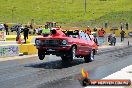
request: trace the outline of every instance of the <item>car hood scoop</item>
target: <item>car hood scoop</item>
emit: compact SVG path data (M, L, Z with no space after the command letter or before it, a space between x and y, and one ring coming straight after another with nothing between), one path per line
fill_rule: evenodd
M51 29L51 33L50 36L53 37L59 36L66 37L66 36L61 30L57 30L53 29L52 31Z

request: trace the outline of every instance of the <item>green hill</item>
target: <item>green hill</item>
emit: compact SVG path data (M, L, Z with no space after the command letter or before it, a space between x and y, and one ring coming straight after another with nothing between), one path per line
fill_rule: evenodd
M92 25L90 26L99 25L99 26L101 25L105 22L107 22L112 25L116 25L117 24L119 25L120 22L129 22L131 25L132 21L132 0L85 0L87 1L86 6L87 4L86 15L84 15L84 0L0 0L0 21L7 22L12 22L27 23L31 21L31 19L34 19L37 24L43 23L47 21L52 21L59 22L63 25L74 26L81 26Z

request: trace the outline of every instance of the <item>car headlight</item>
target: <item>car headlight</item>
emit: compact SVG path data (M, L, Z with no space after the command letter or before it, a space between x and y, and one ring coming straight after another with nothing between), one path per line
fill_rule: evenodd
M40 45L41 43L41 41L39 40L37 40L35 41L36 45Z
M62 40L62 45L66 45L67 44L67 40Z

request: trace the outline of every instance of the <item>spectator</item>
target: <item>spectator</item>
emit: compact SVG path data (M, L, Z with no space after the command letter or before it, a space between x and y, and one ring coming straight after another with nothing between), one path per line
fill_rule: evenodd
M92 35L94 36L94 41L96 44L97 45L98 45L98 41L97 36L96 34Z
M19 27L17 27L16 29L17 37L16 35L16 40L17 42L20 37L20 33L21 31Z
M121 42L124 41L125 33L124 29L123 31L122 29L120 33L121 37Z
M6 31L6 35L9 35L8 26L5 22L4 27Z
M31 24L29 25L31 29L33 29L33 25Z
M97 30L97 28L95 26L93 30L94 30L95 33Z
M121 27L120 27L122 31L123 29L123 23L121 23Z
M99 41L99 45L102 45L105 41L104 34L105 36L105 31L102 27L98 32L98 37L99 35L98 39Z
M46 37L47 36L50 34L50 28L49 30L48 25L45 25L45 28L43 28L42 33L42 35Z
M126 22L126 30L128 30L128 22Z
M91 34L91 30L89 26L88 26L85 32L86 33L89 35Z
M26 43L26 39L28 39L29 30L27 24L24 29L24 38L25 42L23 43Z
M105 28L108 28L108 24L109 23L105 22Z
M105 31L102 27L101 30L98 31L99 38L100 37L104 37L105 33Z
M35 29L36 34L38 34L38 28Z
M116 42L116 38L114 34L113 39L113 44L115 47Z
M109 34L108 37L108 42L110 43L111 42L112 34Z
M110 40L110 45L114 45L114 47L116 43L116 39L115 34L112 34Z
M33 29L33 35L35 35L36 31L37 30Z
M42 32L42 28L40 27L36 30L39 30L37 31L39 36L40 35L41 35Z

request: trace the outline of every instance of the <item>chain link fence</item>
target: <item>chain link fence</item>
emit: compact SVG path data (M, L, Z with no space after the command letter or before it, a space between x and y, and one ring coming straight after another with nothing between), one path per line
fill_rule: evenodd
M69 23L70 23L72 27L77 26L81 27L85 27L90 26L92 28L96 27L99 28L103 28L101 27L106 28L110 28L108 29L112 28L116 28L121 29L121 25L123 29L127 29L127 25L129 30L130 28L131 30L132 26L131 23L130 23L125 20L116 21L112 21L104 20L104 19L100 17L99 19L95 20L86 21L80 22L75 22L74 21L72 25L72 23L72 22L69 21ZM54 22L59 21L60 21L59 17L58 19L53 18L49 20L48 19L40 18L33 18L29 16L25 17L21 16L16 16L14 15L13 17L5 16L0 16L0 23L5 23L3 22L12 23L16 23L27 24L31 23L32 18L33 19L35 24L45 24L45 22L50 21L56 21ZM67 22L64 23L61 23L63 22L58 23L63 26L63 24L64 24L65 27L65 24L66 23L67 24L68 22L67 20ZM128 23L128 25L125 24ZM63 17L62 19L64 19ZM112 19L114 19L113 17ZM66 25L67 27L68 25Z

